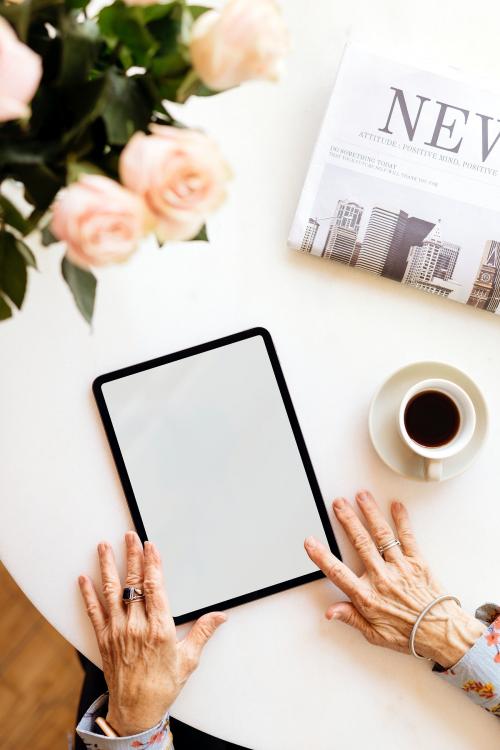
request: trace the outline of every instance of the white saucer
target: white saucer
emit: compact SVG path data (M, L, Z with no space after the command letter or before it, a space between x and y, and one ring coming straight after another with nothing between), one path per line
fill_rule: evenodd
M397 473L415 480L425 481L423 460L409 449L403 441L399 433L398 418L399 407L403 397L410 387L419 381L430 378L443 378L455 382L468 393L476 410L477 421L474 435L470 443L458 454L443 461L443 480L450 479L464 472L474 461L486 437L488 426L488 412L484 397L475 383L462 371L448 364L437 362L418 362L404 367L389 377L374 396L369 410L369 431L374 448L384 463Z

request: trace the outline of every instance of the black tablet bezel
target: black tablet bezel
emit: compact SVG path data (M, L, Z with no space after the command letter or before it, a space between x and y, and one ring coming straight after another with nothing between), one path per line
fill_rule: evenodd
M172 362L258 336L263 338L274 373L286 410L316 505L330 549L340 559L340 553L300 427L270 333L264 327L256 327L248 330L230 335L199 345L101 375L94 380L92 387L94 395L133 521L143 543L148 539L137 502L102 390L103 384ZM174 617L175 624L178 625L195 619L209 611L222 610L295 587L325 577L320 570L297 577L190 612Z

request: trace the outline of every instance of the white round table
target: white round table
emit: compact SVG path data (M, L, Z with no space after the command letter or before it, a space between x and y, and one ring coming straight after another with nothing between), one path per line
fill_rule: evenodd
M424 0L411 8L399 0L344 2L339 0L287 1L284 8L294 40L286 77L278 84L252 84L210 100L194 101L187 106L183 119L203 126L216 137L234 169L231 197L209 226L212 243L143 248L129 264L101 273L93 333L81 320L59 275L59 250L40 251L41 274L31 273L29 295L21 316L0 326L2 418L0 434L2 518L0 533L2 560L33 603L74 646L98 663L98 652L79 598L75 579L82 570L96 575L95 544L104 537L118 546L131 522L89 387L97 374L259 324L271 330L325 499L369 486L385 505L395 495L407 500L423 550L446 585L469 609L498 595L498 446L500 442L500 321L493 316L287 250L286 238L312 148L347 35L411 56L423 52L437 61L500 76L500 59L497 53L500 16L497 0L478 0L474 6L452 0ZM234 609L209 646L199 667L173 708L173 715L207 732L256 750L387 748L469 750L498 745L499 723L431 673L428 666L406 656L373 648L343 624L328 624L322 616L327 604L340 594L325 580ZM484 391L492 415L489 438L475 465L464 475L437 487L398 478L379 461L368 440L367 414L370 398L382 380L397 367L418 359L445 360L466 370ZM359 564L336 529L347 561L359 571Z

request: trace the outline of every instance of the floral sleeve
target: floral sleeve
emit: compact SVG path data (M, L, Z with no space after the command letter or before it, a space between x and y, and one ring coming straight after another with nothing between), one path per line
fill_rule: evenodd
M465 691L473 701L500 719L500 607L488 603L476 611L476 617L484 621L489 626L484 633L456 665L440 673L442 678Z
M95 717L103 715L108 698L108 694L103 694L89 708L78 725L77 731L88 750L174 750L172 735L170 731L168 714L154 727L139 734L130 737L110 738L103 735L95 723Z

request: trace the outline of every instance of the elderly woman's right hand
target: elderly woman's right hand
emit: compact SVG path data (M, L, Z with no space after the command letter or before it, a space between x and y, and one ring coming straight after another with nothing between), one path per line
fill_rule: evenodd
M370 643L408 653L410 633L417 618L426 605L444 592L433 576L418 549L404 504L397 502L392 503L392 514L400 544L387 550L382 558L377 548L394 539L394 533L370 493L361 491L356 499L367 524L367 531L347 501L341 498L334 501L332 508L365 566L365 573L359 578L322 544L310 536L305 542L305 548L312 561L350 598L350 602L338 602L330 606L325 614L328 619L338 619L358 629ZM451 600L438 603L423 619L417 631L415 646L417 653L434 661L446 668L455 664L484 632L485 626Z
M111 546L105 542L99 544L98 551L102 582L103 604L99 598L92 582L87 576L80 576L79 583L88 614L94 628L103 663L103 669L109 692L107 721L120 736L130 736L154 727L165 715L199 661L203 647L226 617L223 613L214 612L205 615L197 621L183 640L177 641L175 628L164 587L160 556L155 546L147 541L143 547L136 532L128 532L125 537L127 550L127 576L125 585L142 587L146 599L125 605L122 600L122 589Z

